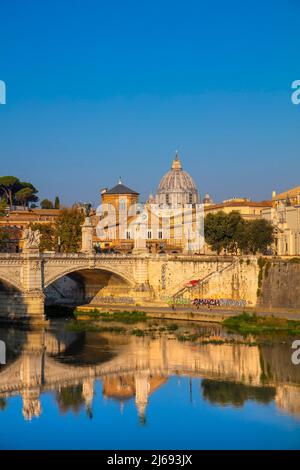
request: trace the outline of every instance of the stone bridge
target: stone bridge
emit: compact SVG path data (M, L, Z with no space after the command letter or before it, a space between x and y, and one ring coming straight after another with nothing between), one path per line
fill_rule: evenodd
M257 259L253 257L242 263L236 258L228 256L183 255L147 255L109 255L86 253L61 254L57 253L40 253L37 249L17 254L0 253L0 317L15 319L28 319L39 322L44 318L44 303L68 303L83 304L89 302L103 304L108 297L124 304L131 303L135 305L166 305L166 299L179 293L189 281L197 279L199 283L192 293L188 291L183 295L206 296L243 300L254 306L256 302L258 272Z

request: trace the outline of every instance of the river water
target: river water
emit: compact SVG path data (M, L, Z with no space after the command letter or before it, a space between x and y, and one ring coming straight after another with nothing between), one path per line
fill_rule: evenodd
M300 449L300 365L293 365L291 359L293 337L246 338L230 333L218 325L177 323L153 321L147 324L129 325L103 323L96 328L100 331L73 331L83 329L70 320L53 320L47 328L42 330L30 330L8 327L0 329L0 339L6 344L6 364L0 365L0 449Z

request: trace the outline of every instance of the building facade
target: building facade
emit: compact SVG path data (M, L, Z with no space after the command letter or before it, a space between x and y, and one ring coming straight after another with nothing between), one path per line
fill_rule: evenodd
M231 199L225 200L221 203L217 204L204 204L205 215L212 213L216 213L222 211L228 214L234 211L239 212L242 217L246 220L251 220L260 219L262 216L262 210L268 209L272 207L272 201L252 201L247 198L233 198Z
M298 186L278 194L274 191L273 190L272 197L272 202L274 207L283 206L281 205L291 206L300 205L300 186Z
M274 227L275 239L273 250L275 255L282 256L295 256L300 255L300 203L298 202L300 198L300 187L298 187L280 194L277 196L273 191L273 207L262 210L262 217L271 222Z

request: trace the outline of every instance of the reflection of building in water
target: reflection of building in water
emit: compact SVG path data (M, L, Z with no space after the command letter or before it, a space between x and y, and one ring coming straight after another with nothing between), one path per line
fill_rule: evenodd
M39 417L41 413L40 393L40 389L38 387L36 388L26 389L22 392L23 408L23 415L25 419L26 420L30 420L34 417Z
M277 389L275 402L279 409L286 413L290 413L300 418L300 393L299 386L291 385L280 385Z
M87 379L83 381L82 390L82 395L85 402L86 406L87 409L91 409L94 396L94 379Z
M127 399L134 399L142 423L145 419L146 409L150 395L167 381L169 376L201 377L203 398L219 404L231 403L235 406L242 406L246 400L252 399L265 404L274 399L278 408L300 417L300 368L291 363L291 350L289 344L278 343L270 347L238 343L226 342L228 336L224 335L224 342L207 343L209 337L205 335L205 344L169 340L165 337L156 338L118 335L110 333L87 335L84 343L89 351L94 350L94 357L85 349L79 350L78 365L68 362L68 345L74 346L75 334L67 335L55 340L55 335L38 331L22 333L23 337L6 334L5 341L9 349L18 349L18 355L13 356L7 364L0 368L0 399L4 405L7 398L14 395L21 395L23 399L23 416L28 420L41 414L40 394L46 391L54 391L59 408L63 414L70 411L76 413L84 407L91 416L94 393L94 382L97 378L103 381L103 396L116 399L122 404ZM90 348L93 340L97 345L101 344L101 348ZM49 344L51 355L45 350ZM80 353L85 358L85 362L80 360ZM86 362L87 357L91 359L92 363Z
M40 394L41 389L44 379L43 372L44 374L44 356L45 350L44 339L44 333L33 331L27 333L27 342L23 351L20 371L20 375L24 388L22 393L23 407L23 415L26 420L30 420L34 417L39 417L41 413Z
M137 408L139 417L141 422L145 422L145 413L148 402L148 396L150 388L149 378L149 374L146 372L138 372L135 376L135 388L136 392L135 401Z
M138 372L131 375L119 375L116 377L103 377L103 395L106 397L115 399L120 401L122 411L123 407L124 401L131 399L135 396L135 402L141 423L145 421L146 409L149 397L153 392L166 383L167 379L168 378L157 375L151 375L148 370L143 372Z

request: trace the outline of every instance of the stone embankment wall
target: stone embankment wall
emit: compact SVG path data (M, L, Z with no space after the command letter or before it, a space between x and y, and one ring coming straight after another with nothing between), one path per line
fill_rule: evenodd
M256 306L259 268L256 257L248 257L243 259L236 257L228 257L204 256L198 259L192 259L182 257L179 259L157 260L149 261L149 279L150 285L155 295L156 299L162 299L171 297L182 289L190 280L200 280L199 284L192 289L188 289L182 293L182 297L193 298L208 298L241 300L245 300L248 306Z
M259 260L259 268L258 297L257 304L259 307L274 308L293 308L300 309L300 258L283 259L275 258L273 259L264 259L263 261Z

